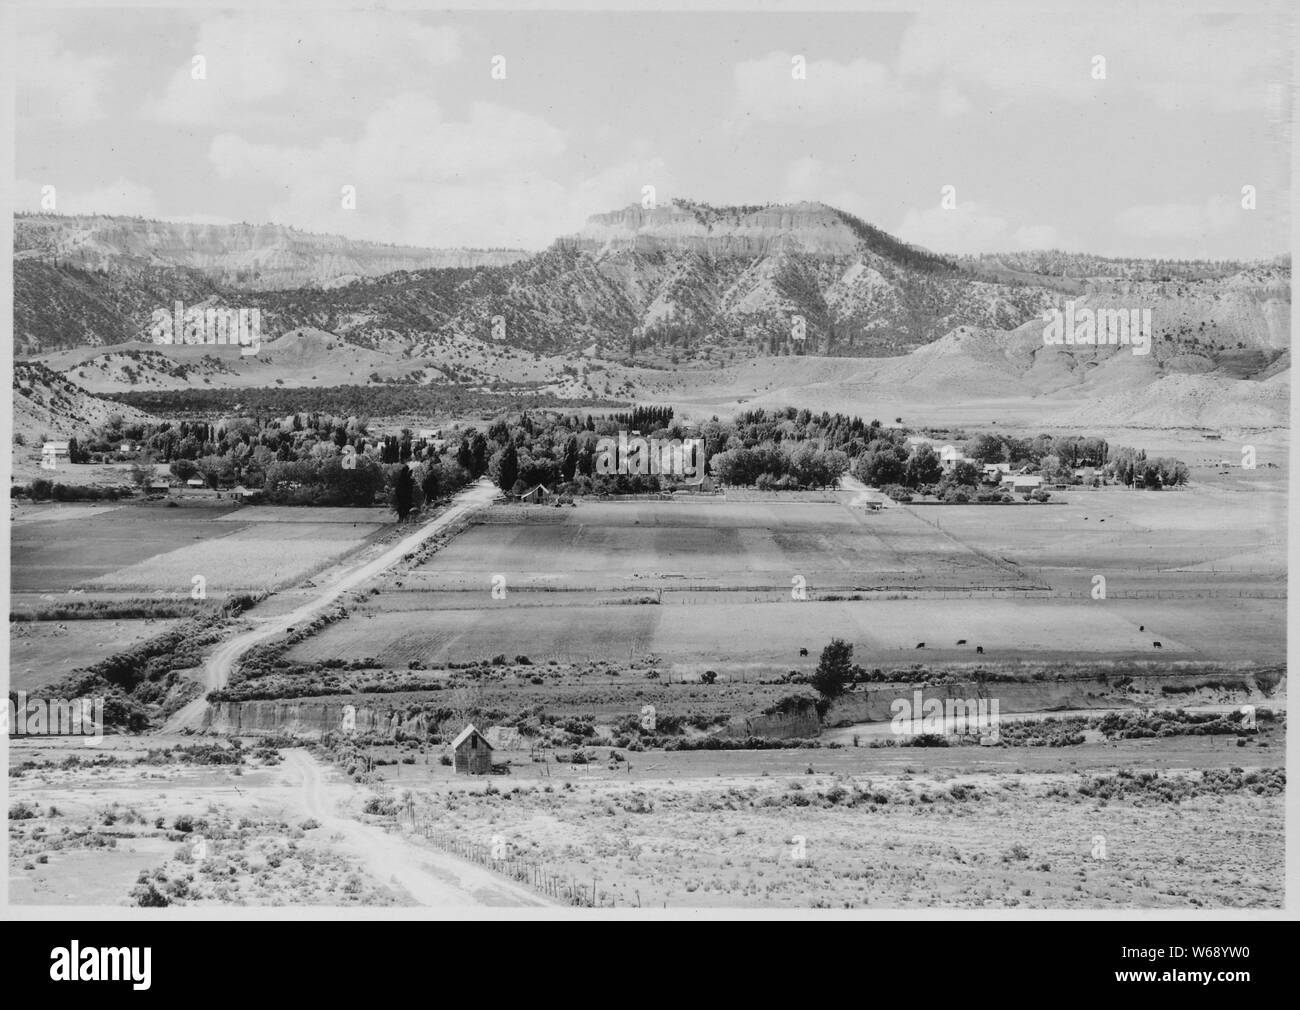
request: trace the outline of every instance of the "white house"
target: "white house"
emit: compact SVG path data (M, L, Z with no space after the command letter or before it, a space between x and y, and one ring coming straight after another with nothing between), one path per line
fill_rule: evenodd
M977 461L965 455L961 450L949 445L945 445L938 451L942 469L946 472L951 471L959 462L977 463Z
M41 465L45 469L53 469L59 462L70 463L69 441L47 441L43 443Z
M1016 474L1005 477L1002 483L1003 488L1009 487L1013 493L1023 493L1030 492L1040 489L1043 478L1039 475Z

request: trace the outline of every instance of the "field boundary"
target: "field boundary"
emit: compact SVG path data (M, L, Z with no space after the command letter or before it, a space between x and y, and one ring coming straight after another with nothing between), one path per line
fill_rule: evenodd
M398 823L405 821L412 831L421 835L438 848L462 859L476 863L510 880L524 883L540 893L568 905L583 907L596 907L598 878L594 874L590 888L568 873L557 874L544 862L513 856L493 857L493 846L463 838L449 831L436 829L432 820L409 814L404 818L399 811Z

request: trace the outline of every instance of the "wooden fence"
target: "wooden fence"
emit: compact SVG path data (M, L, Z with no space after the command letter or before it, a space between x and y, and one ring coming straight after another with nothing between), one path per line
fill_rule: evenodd
M594 874L589 883L580 881L571 874L554 872L546 863L508 854L499 858L495 857L493 845L466 839L435 825L432 821L407 812L399 812L399 824L404 824L442 850L465 860L476 863L509 879L528 885L538 892L563 904L581 907L595 907L598 899L598 879Z

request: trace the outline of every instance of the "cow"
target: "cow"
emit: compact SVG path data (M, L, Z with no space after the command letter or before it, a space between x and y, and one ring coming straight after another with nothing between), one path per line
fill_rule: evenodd
M976 648L977 654L983 654L984 650L982 646L977 646Z
M967 644L967 640L963 639L959 639L956 644L959 645L963 645Z
M925 644L924 642L920 642L914 647L918 649L925 648Z
M801 657L807 657L809 654L807 648L801 648L799 653Z
M1145 626L1144 625L1140 625L1139 631L1143 631L1145 630Z
M1162 648L1162 644L1158 641L1154 641L1153 643L1153 647L1158 649Z

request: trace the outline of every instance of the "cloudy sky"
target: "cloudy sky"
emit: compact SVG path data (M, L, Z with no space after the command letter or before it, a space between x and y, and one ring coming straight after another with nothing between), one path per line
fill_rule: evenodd
M719 205L818 200L850 211L907 240L948 253L1060 248L1112 255L1231 258L1271 257L1289 247L1289 32L1274 14L1062 14L979 7L980 15L680 13L323 13L283 17L251 12L39 10L21 12L17 45L17 205L36 210L42 186L54 185L58 211L135 214L175 220L273 222L374 240L425 245L541 248L596 213L641 201L643 187ZM356 209L342 207L343 186L355 186ZM1244 186L1254 187L1256 210L1242 208Z

